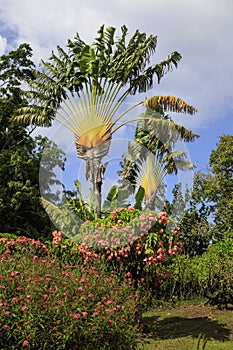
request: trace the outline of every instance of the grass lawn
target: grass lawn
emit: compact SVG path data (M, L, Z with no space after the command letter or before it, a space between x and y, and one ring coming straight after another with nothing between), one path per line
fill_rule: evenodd
M143 342L137 349L150 350L154 349L163 350L196 350L200 333L209 338L204 350L233 350L233 309L225 310L219 310L213 306L207 306L202 302L199 301L189 305L189 303L172 307L156 308L143 314L143 318L145 326L142 336ZM200 342L199 350L203 349L203 338Z

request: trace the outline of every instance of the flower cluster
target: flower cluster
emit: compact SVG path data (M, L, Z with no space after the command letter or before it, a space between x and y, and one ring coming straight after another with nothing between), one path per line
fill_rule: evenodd
M32 252L32 250L35 254L42 255L47 254L48 252L48 248L41 241L28 238L24 236L19 237L15 239L5 238L0 238L0 253L4 253L1 257L1 261L4 261L5 257L5 255L9 254L13 254L15 252L20 252L22 253L28 251Z
M157 217L158 217L160 223L163 224L167 224L169 223L169 219L167 217L167 213L165 212L159 212L161 213L157 213Z
M65 234L61 231L54 231L52 232L53 238L53 243L54 245L58 245L62 240L62 236Z
M51 258L44 250L44 257L35 257L34 252L26 249L23 254L14 251L10 254L4 254L6 248L0 258L4 257L2 261L0 280L0 292L1 296L0 307L0 348L4 350L11 348L24 348L38 349L44 346L53 349L101 349L104 342L109 344L108 349L134 349L137 336L137 325L135 319L135 315L137 311L137 297L134 290L127 281L121 278L113 271L106 272L106 267L99 262L95 265L83 265L77 261L77 265L65 265Z
M121 270L123 269L133 274L131 280L137 283L143 279L153 276L158 280L151 283L157 285L160 278L159 271L162 271L161 266L169 263L170 259L177 254L182 253L182 242L179 241L179 228L171 229L168 225L170 221L166 212L157 213L149 212L140 213L132 207L128 209L117 208L106 218L98 221L96 227L91 223L84 223L81 229L82 237L84 243L80 245L79 251L86 260L91 259L97 255L102 259L106 260L117 269Z

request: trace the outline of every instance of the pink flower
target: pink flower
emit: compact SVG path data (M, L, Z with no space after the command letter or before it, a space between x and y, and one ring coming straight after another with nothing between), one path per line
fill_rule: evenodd
M23 346L27 346L29 343L26 339L23 343Z
M94 296L94 294L90 293L88 296L88 297L93 298Z
M11 277L13 277L19 274L19 271L15 271L11 272Z
M88 315L88 313L86 312L84 312L82 313L83 317L87 317Z
M18 297L13 297L12 300L14 302L18 302L19 301Z
M3 329L9 330L11 328L7 325L3 325Z
M78 313L76 314L72 314L70 315L77 319L80 319L81 315Z
M131 210L135 210L135 207L134 206L130 206L129 205L128 210L133 211Z
M113 321L110 319L108 319L108 323L112 324Z
M22 306L21 310L24 311L28 308L26 306Z
M48 297L47 293L46 295L45 293L43 296L44 299L47 299Z
M3 316L7 316L11 313L9 311L5 311L3 314L5 315Z

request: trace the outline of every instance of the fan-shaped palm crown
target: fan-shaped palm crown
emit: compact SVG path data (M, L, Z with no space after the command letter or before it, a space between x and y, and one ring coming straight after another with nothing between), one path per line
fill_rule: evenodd
M71 130L74 134L78 156L87 161L87 168L93 172L87 171L87 175L93 182L94 192L100 189L103 176L101 161L102 157L108 152L110 141L113 133L130 121L121 121L124 115L140 104L155 111L168 110L192 114L196 112L195 108L181 99L170 96L159 96L140 101L130 107L116 117L119 108L128 96L147 91L153 87L154 75L160 81L164 74L176 66L182 57L178 52L174 52L165 60L157 64L149 65L151 56L155 51L157 43L157 36L147 35L137 30L131 38L126 42L128 31L125 25L121 27L121 36L115 38L115 28L101 26L98 32L98 36L92 45L86 44L77 34L73 41L68 41L68 53L58 46L58 55L52 53L49 62L42 61L42 70L35 72L34 79L28 81L30 89L24 93L29 102L28 106L20 109L13 120L28 125L50 125L53 119L57 120ZM197 136L186 130L191 139ZM184 128L177 125L178 130ZM146 119L153 119L151 116Z

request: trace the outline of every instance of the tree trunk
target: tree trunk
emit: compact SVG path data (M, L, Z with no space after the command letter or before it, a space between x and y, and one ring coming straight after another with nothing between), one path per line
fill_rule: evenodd
M107 163L102 164L101 161L104 156L108 154L109 149L111 141L110 139L105 141L99 145L91 149L85 148L76 144L76 146L78 153L78 157L86 161L86 179L91 181L94 195L95 197L95 208L97 217L100 218L101 216L101 193L103 180L106 167Z
M154 211L155 209L155 194L150 195L149 197L145 198L145 205L144 209L147 210L149 210Z
M97 218L101 218L101 212L102 196L102 181L98 181L100 182L93 182L93 190L96 202L95 205L96 212Z

